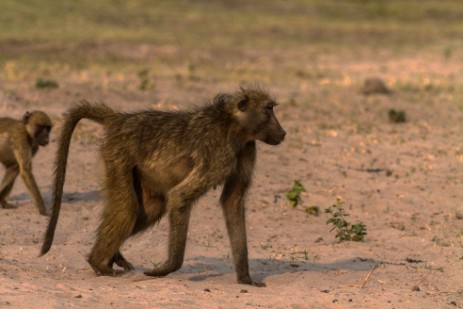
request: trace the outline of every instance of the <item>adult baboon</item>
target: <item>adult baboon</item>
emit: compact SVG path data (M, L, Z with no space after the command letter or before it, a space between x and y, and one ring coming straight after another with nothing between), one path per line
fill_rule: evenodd
M0 185L0 201L2 208L16 208L16 206L7 202L6 199L9 195L14 185L16 178L20 174L25 184L30 192L41 215L48 215L41 195L32 172L32 158L37 152L40 146L46 146L49 142L49 135L52 127L52 123L49 117L46 113L39 111L32 112L26 112L21 121L10 118L0 118L0 162L4 165L6 172L4 177Z
M208 106L190 111L168 112L150 110L132 113L119 113L102 104L82 103L68 112L59 140L56 162L53 209L41 253L45 254L51 247L59 214L69 146L72 133L77 123L84 117L104 125L105 133L102 148L102 156L105 163L105 178L106 204L97 233L96 242L88 258L89 263L98 275L114 275L112 267L114 263L129 271L134 267L120 254L120 247L127 238L144 230L160 220L165 213L169 214L170 227L167 261L144 274L151 276L164 276L180 268L183 262L189 220L192 204L212 187L223 184L223 191L220 199L225 217L239 283L253 284L248 268L248 257L246 239L244 199L251 181L256 155L255 139L275 146L284 140L285 133L273 112L275 101L265 92L257 88L239 90L232 94L218 94Z

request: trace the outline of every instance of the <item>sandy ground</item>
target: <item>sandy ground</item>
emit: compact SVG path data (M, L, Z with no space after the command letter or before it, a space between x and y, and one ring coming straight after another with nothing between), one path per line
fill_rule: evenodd
M154 279L143 276L143 271L166 258L167 224L165 220L144 234L126 242L122 252L136 266L136 270L118 277L97 277L85 260L91 246L103 203L100 194L102 167L98 152L101 128L86 120L77 128L71 149L63 206L53 247L46 256L37 257L48 218L39 215L22 181L18 181L10 199L19 207L13 210L0 209L0 308L405 308L463 308L462 238L463 220L456 218L463 199L463 113L443 92L433 93L433 100L423 98L423 104L407 103L407 94L396 91L390 96L364 96L358 92L360 77L356 83L337 88L327 97L317 97L317 88L305 80L291 89L279 84L270 88L281 102L276 112L288 134L284 143L276 147L260 143L254 182L247 201L247 224L251 275L268 286L261 288L237 284L221 209L218 205L219 187L202 198L193 210L184 265L180 270L163 278ZM19 118L26 109L42 109L50 113L56 124L50 145L40 150L34 161L34 171L42 192L49 199L53 160L62 113L82 98L104 101L126 111L149 107L169 109L199 104L216 92L236 89L236 83L205 88L185 87L179 90L168 85L149 92L111 88L96 89L85 84L73 85L72 90L64 83L57 90L38 90L24 84L11 84L0 88L2 114ZM335 203L337 196L341 197L351 222L361 221L366 224L368 233L364 242L338 242L326 221L330 217L322 212L318 217L305 213L302 207L316 205L322 209ZM303 205L291 209L284 194L299 177L308 191L302 194ZM391 124L387 117L388 108L398 106L406 110L410 120L404 124ZM7 86L21 89L16 96L6 92ZM309 103L299 104L304 97L315 98ZM352 66L353 75L363 68Z

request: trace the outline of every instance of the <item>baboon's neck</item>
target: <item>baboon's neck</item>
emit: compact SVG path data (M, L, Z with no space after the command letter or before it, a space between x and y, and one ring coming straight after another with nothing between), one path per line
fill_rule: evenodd
M202 112L206 113L206 118L210 119L210 124L215 127L210 129L215 130L221 134L223 143L228 145L232 147L238 153L245 145L248 141L246 137L246 132L244 132L239 123L233 116L225 102L220 104L215 104L205 107Z

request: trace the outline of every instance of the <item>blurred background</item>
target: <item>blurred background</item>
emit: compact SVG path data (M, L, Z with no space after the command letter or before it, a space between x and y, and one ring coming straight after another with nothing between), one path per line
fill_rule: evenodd
M410 94L451 89L461 95L461 66L455 67L463 59L463 2L454 0L392 1L347 0L341 1L322 0L266 1L223 0L213 1L87 0L78 1L30 0L2 0L0 4L0 87L7 95L17 95L21 81L34 88L53 88L53 80L71 99L79 87L109 91L116 90L145 91L153 101L179 100L188 101L192 94L201 93L206 97L220 90L226 90L239 84L262 83L283 96L285 100L298 102L313 101L316 94L323 96L339 87L361 87L366 77L380 76L388 86ZM34 101L33 97L24 96L23 101Z

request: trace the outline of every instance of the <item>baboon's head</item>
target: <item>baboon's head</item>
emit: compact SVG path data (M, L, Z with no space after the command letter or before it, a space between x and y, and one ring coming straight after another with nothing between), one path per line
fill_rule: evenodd
M34 111L32 112L26 112L22 120L30 136L41 146L46 146L49 142L49 135L53 126L51 120L47 114L43 112L39 111Z
M283 141L286 134L276 117L273 108L278 105L275 100L266 92L258 88L254 88L246 89L242 88L231 97L232 105L235 109L233 113L240 125L242 131L244 131L248 140L259 140L271 145L277 145Z

